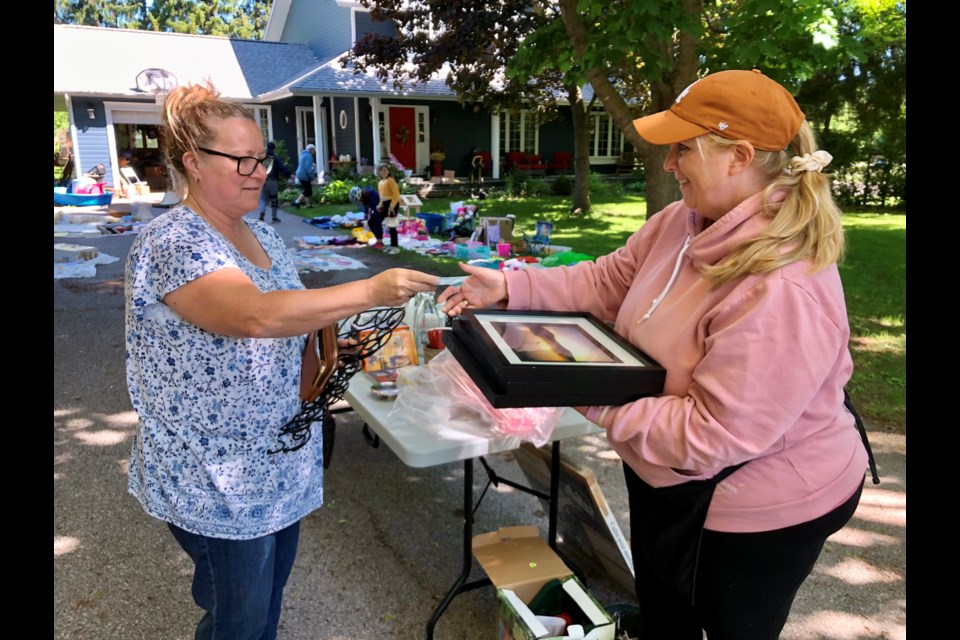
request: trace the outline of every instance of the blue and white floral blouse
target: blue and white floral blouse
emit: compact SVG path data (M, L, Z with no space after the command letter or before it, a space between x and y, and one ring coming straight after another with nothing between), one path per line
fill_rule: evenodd
M132 448L128 488L149 514L193 533L219 538L246 539L267 535L295 522L322 505L322 432L318 427L304 447L291 453L266 453L279 447L279 429L300 409L299 382L304 336L278 339L235 338L208 332L186 321L161 301L166 294L195 279L222 268L238 267L263 291L304 288L282 238L264 222L248 223L273 263L269 270L258 268L237 251L220 233L186 206L178 206L143 227L130 250L125 274L126 372L129 394L140 421Z

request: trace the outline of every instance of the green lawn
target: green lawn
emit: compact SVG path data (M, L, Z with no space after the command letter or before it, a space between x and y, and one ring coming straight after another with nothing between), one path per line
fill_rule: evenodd
M841 267L851 329L851 347L855 369L848 388L861 415L871 427L906 433L906 216L893 214L846 213L843 220L847 235L847 252ZM645 221L646 209L644 197L629 195L592 196L593 213L585 217L568 215L569 199L557 197L466 201L481 206L480 214L490 216L516 215L515 238L522 232L531 233L537 220L554 222L552 242L592 256L601 256L614 250ZM456 258L423 256L405 251L397 257L405 262L441 275L461 275ZM336 214L354 210L352 205L324 205L297 212L306 217ZM428 199L423 211L439 213L449 210L450 199Z

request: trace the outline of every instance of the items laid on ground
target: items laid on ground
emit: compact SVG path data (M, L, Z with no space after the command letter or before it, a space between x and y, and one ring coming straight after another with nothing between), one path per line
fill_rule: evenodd
M570 247L552 244L550 238L554 224L537 220L535 233L529 235L522 232L520 238L514 238L516 221L514 216L479 216L479 206L461 202L450 203L450 211L440 214L420 211L421 202L413 195L403 208L403 212L414 215L400 215L397 231L400 247L426 255L453 256L460 260L492 268L516 270L529 267L571 265L583 261L594 260L592 256L572 251ZM310 245L372 245L375 241L362 212L353 212L335 216L316 217L305 222L322 229L351 228L351 237L334 236L330 237L310 236L317 239ZM435 239L437 235L446 235L447 239L443 241Z
M58 263L85 260L93 260L99 255L100 251L96 247L79 245L71 243L57 243L53 245L54 251L54 262Z

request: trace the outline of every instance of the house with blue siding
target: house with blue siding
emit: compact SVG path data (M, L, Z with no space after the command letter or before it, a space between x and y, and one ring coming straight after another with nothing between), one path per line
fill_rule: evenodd
M132 151L135 171L157 191L169 186L158 148L163 134L159 109L166 91L174 86L211 81L225 99L241 103L250 110L268 140L281 142L294 162L306 144L316 144L319 169L328 175L337 167L373 164L392 157L415 175L431 174L430 152L441 149L447 155L442 168L466 177L472 157L479 151L489 159L484 173L500 178L509 152L537 156L546 165L560 153L573 152L573 136L568 107L548 123L540 124L532 111L491 113L460 102L439 76L398 90L391 77L382 82L373 72L359 73L338 61L365 33L393 34L396 25L372 20L370 12L353 0L275 0L263 41L218 37L54 24L54 60L104 60L100 65L54 65L54 109L68 112L75 171L80 175L99 163L107 167L106 183L119 184L118 153ZM624 146L624 138L605 111L592 112L591 167L597 171L612 170ZM592 91L587 85L584 95L588 102Z

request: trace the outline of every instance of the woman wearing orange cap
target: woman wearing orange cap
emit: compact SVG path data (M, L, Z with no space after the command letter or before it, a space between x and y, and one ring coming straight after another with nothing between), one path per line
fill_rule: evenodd
M700 640L704 629L710 639L777 639L799 588L814 566L827 538L848 523L858 504L869 455L846 407L844 388L852 371L845 300L837 266L845 239L824 169L832 158L818 147L797 103L783 87L756 71L725 71L705 76L683 91L669 110L634 121L639 134L653 144L671 145L663 168L676 176L683 197L654 216L618 250L593 262L549 269L503 272L461 265L470 275L460 288L451 287L439 298L451 314L463 305L589 312L616 325L616 331L668 369L663 394L622 405L577 408L602 428L623 461L630 502L631 535L643 639Z

